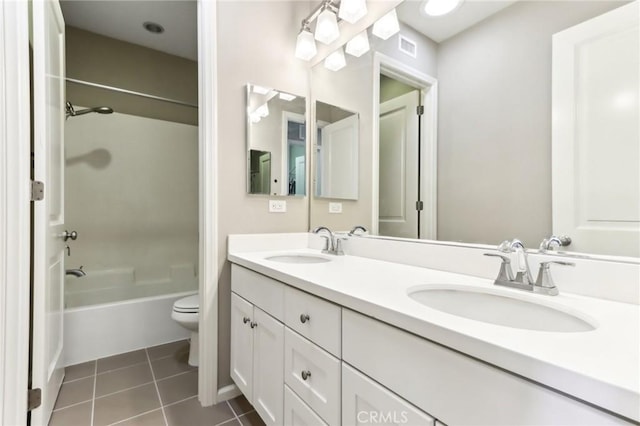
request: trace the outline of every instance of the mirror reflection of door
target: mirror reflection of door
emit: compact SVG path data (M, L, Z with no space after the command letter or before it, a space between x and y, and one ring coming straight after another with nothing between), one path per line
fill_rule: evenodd
M267 151L250 150L250 189L252 194L270 194L271 170L271 153Z
M419 218L421 213L416 204L420 201L420 173L419 166L420 150L419 117L416 112L420 102L420 91L411 86L381 74L379 137L379 216L378 231L380 235L408 238L420 238Z
M304 196L306 193L306 175L305 171L306 159L306 124L304 115L287 112L283 113L284 127L286 130L283 142L283 157L282 161L283 167L283 176L288 177L283 183L285 187L281 192L290 195L300 195Z

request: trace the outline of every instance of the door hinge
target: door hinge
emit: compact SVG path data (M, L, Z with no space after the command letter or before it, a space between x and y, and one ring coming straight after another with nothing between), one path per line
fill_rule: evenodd
M29 389L28 392L28 411L32 411L33 409L37 408L41 405L41 401L42 393L40 388L36 388L34 389Z
M31 181L31 201L39 201L44 199L44 183L40 181Z
M418 211L422 211L424 206L423 203L423 201L417 201L416 204L416 210Z
M416 110L417 115L423 115L424 113L424 106L420 105L421 106L417 106L417 112Z

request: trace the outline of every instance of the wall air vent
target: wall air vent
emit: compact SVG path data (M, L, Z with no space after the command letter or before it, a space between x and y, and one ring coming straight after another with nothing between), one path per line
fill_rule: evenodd
M409 39L402 35L399 35L399 50L404 53L414 58L418 57L417 56L417 43Z

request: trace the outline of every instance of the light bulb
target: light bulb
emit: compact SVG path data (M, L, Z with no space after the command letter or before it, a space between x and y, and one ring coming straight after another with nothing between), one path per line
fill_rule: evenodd
M313 34L307 28L303 28L298 35L296 43L295 56L300 59L308 61L316 55L317 51L316 45Z
M338 49L325 58L324 65L326 68L332 71L337 71L341 69L346 66L346 60L343 51L342 46Z
M325 44L329 44L336 40L339 36L339 31L336 14L328 8L321 12L317 19L315 34L315 39Z
M338 16L342 19L348 22L353 24L359 20L367 14L366 0L341 0Z
M423 6L423 10L427 15L434 16L441 16L447 14L451 12L455 9L461 4L463 0L427 0Z
M372 33L381 39L386 40L399 31L399 25L397 17L396 10L394 9L376 21L373 26Z
M366 30L357 35L351 40L347 44L345 49L347 53L353 56L358 57L362 56L364 53L368 52L370 47Z

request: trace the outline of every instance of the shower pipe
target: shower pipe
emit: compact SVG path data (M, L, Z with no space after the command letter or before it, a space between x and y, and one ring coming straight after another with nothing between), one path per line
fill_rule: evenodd
M69 82L92 87L114 91L122 93L146 98L175 104L193 108L198 108L198 105L185 102L177 100L144 93L107 85L100 84L72 78L66 78L66 81Z

